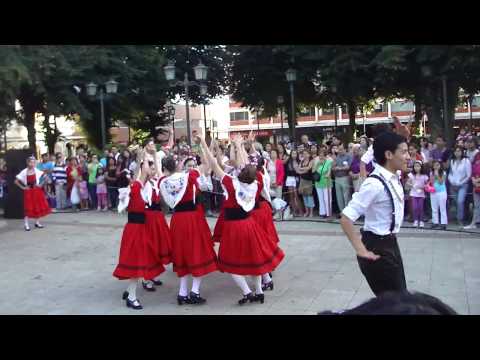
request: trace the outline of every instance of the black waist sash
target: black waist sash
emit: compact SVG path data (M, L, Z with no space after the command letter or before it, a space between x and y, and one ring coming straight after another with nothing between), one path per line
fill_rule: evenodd
M242 220L248 218L250 214L241 208L226 208L224 209L225 213L225 220L227 221L238 220Z
M155 211L162 211L161 203L152 203L151 205L147 207L148 210Z
M190 202L185 202L177 205L173 210L175 211L173 212L182 212L195 211L196 209L196 204L192 202L194 201L188 201Z
M128 223L141 224L145 224L145 215L144 213L132 212L128 212Z

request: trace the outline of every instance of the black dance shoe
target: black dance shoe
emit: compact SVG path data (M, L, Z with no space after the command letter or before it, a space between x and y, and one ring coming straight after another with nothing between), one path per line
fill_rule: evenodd
M151 280L155 286L159 286L163 285L163 282L158 280L159 281L155 280Z
M122 300L126 300L127 299L129 294L128 291L124 291L124 293L122 295Z
M255 301L255 297L251 292L243 296L244 297L237 302L239 303L237 304L242 305L246 303L249 302L251 303Z
M263 292L262 294L255 294L254 299L253 301L256 302L260 302L262 304L264 303L264 299L265 299Z
M200 295L193 292L190 292L190 298L191 304L202 304L206 303L206 299L202 298Z
M177 297L177 301L178 305L189 304L191 304L190 298L187 296L182 296L178 295Z
M142 281L142 285L145 290L149 292L153 292L156 291L155 286L154 288L152 284L147 282ZM150 288L149 285L151 285Z
M262 290L264 291L268 290L272 290L272 291L274 290L274 286L273 281L270 281L270 282L262 284Z
M35 223L35 227L37 228L41 228L39 229L44 228L44 226L40 224Z
M139 299L136 299L132 301L127 298L126 300L126 304L127 308L131 308L135 310L139 310L144 309L138 300Z

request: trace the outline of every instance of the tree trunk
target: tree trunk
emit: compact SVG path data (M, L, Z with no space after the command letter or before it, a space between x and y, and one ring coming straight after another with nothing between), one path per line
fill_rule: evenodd
M423 104L422 97L419 90L417 90L414 95L415 113L414 126L417 130L419 128L422 118L422 106Z
M444 135L444 131L443 119L441 115L441 108L442 104L441 97L441 90L440 86L435 85L434 87L433 85L426 88L426 110L428 118L429 134L431 134L433 141L437 135Z
M24 115L24 124L27 129L28 134L27 139L28 137L29 147L32 152L34 156L37 156L36 140L35 119L35 110L27 105L23 107Z
M452 147L455 140L454 127L457 123L455 119L455 115L459 93L460 88L456 82L450 81L452 82L447 82L447 93L448 101L447 99L448 111L448 124L446 134L447 140Z
M352 101L348 101L347 104L348 111L349 117L349 125L347 128L346 135L346 139L347 143L353 142L353 135L356 130L356 120L357 104Z

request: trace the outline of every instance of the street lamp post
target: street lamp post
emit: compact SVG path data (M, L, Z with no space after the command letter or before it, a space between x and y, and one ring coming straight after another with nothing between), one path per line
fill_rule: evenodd
M105 92L102 86L97 97L97 90L98 86L92 82L87 85L86 86L87 95L91 97L95 97L100 101L101 113L101 127L102 145L102 149L104 149L106 144L106 128L105 119L104 102L110 94L116 94L118 89L118 81L110 80L105 83Z
M192 86L198 86L200 89L201 95L206 95L207 91L207 87L204 82L206 81L208 72L208 67L204 65L200 62L194 69L195 78L197 81L190 81L187 72L184 73L184 81L175 81L175 66L173 61L168 61L168 65L164 66L164 71L166 80L170 82L170 87L183 86L185 92L186 112L187 134L188 145L191 147L191 132L190 125L189 102L189 88Z
M173 138L175 142L175 121L174 117L175 113L175 109L170 100L167 100L165 104L165 107L168 120L172 122L173 132Z
M291 68L290 68L285 72L286 79L289 84L290 95L291 99L291 123L290 134L292 143L295 143L296 139L295 132L296 119L295 118L295 111L294 90L294 82L296 81L297 77L297 73L295 69Z
M283 118L283 106L284 100L283 96L278 96L277 98L277 102L280 106L280 110L281 126L281 141L283 141L284 135Z

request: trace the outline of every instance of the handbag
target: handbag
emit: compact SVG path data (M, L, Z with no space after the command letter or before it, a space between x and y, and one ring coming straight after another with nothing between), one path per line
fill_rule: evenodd
M435 189L434 186L431 185L431 183L427 183L429 184L425 185L425 189L424 187L425 192L430 193L435 193Z
M323 172L323 170L325 166L327 161L325 160L321 170L320 173L318 171L313 173L313 181L315 182L319 182L321 179L321 175Z

